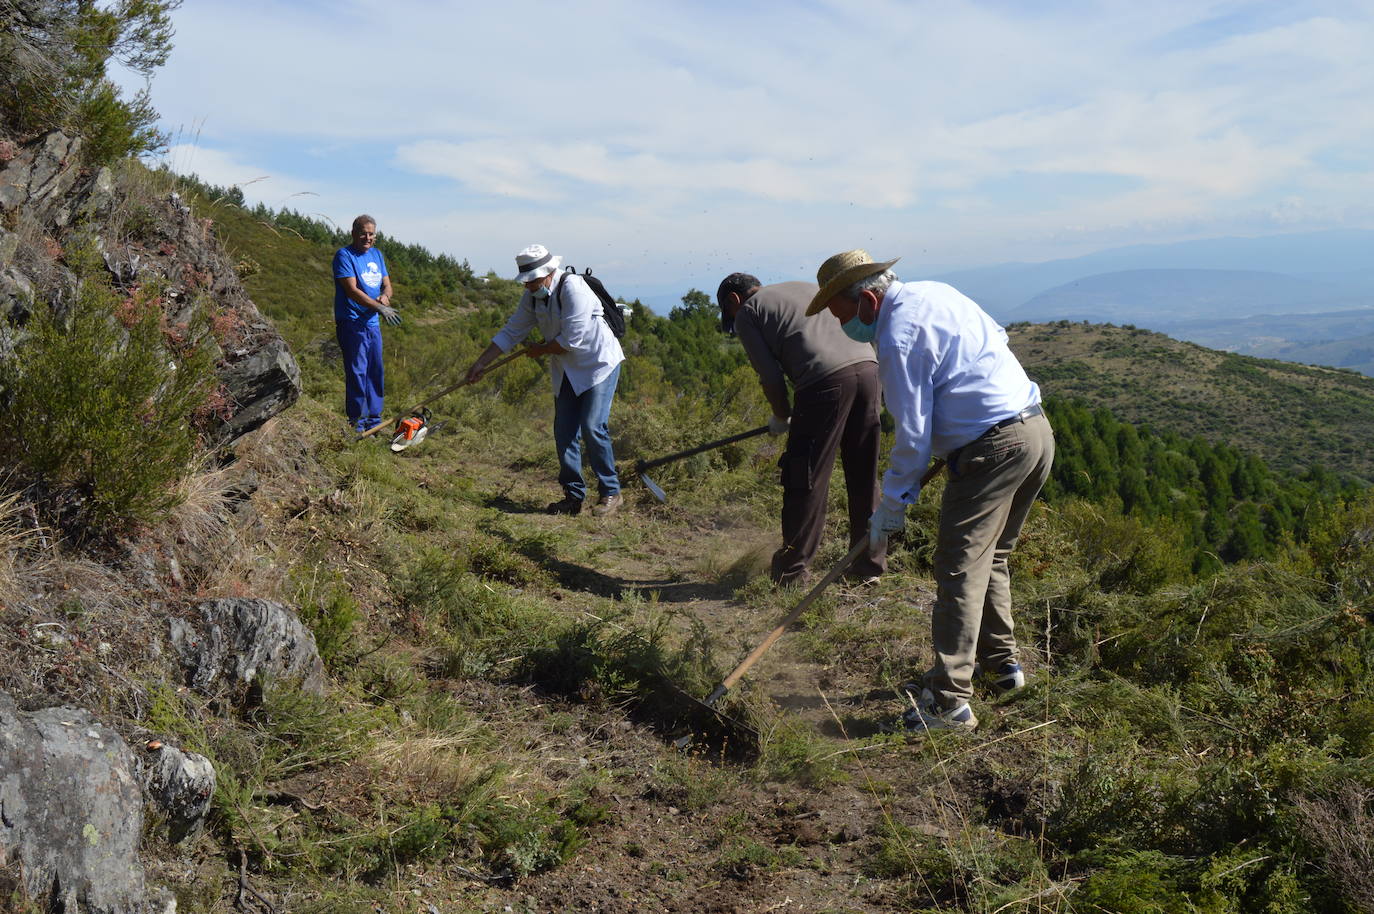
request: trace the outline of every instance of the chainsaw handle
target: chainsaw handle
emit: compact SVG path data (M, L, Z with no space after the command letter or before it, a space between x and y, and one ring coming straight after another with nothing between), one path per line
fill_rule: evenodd
M769 431L769 427L766 425L761 427L700 445L683 451L647 461L637 461L634 472L641 473L652 468L730 444L761 435Z

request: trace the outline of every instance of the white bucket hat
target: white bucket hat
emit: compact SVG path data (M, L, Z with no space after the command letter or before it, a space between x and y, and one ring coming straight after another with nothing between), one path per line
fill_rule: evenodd
M515 280L523 283L542 278L557 270L561 263L561 257L552 255L548 251L543 245L535 244L526 248L517 254L515 258L519 272Z

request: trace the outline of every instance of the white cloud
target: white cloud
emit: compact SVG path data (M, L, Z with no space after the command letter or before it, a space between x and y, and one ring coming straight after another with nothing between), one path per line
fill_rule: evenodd
M813 0L809 3L695 4L601 0L573 8L538 0L520 6L404 0L388 5L197 1L177 12L177 51L152 88L168 123L202 125L194 170L221 184L256 177L237 163L263 162L261 173L300 176L252 185L249 194L278 189L319 193L320 207L390 211L387 230L471 260L474 266L503 265L528 240L559 238L622 258L627 272L691 271L751 258L800 265L855 243L954 262L1078 254L1106 238L1160 240L1269 219L1368 220L1368 208L1350 206L1351 192L1373 184L1374 9L1335 0L1279 5L1241 0L1016 4L992 0L918 4L893 0Z

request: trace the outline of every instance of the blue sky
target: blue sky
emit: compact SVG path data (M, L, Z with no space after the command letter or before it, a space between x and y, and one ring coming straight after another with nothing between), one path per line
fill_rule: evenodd
M387 4L192 0L174 14L177 48L150 88L174 142L164 161L218 184L240 184L249 199L321 215L341 225L366 210L387 233L510 275L514 252L535 241L604 276L613 292L667 308L690 286L713 292L721 276L742 269L769 281L812 277L821 259L852 246L903 259L905 279L954 267L1069 257L1122 244L1374 225L1374 5L1369 2L906 2L700 3L624 2L488 4L401 0Z

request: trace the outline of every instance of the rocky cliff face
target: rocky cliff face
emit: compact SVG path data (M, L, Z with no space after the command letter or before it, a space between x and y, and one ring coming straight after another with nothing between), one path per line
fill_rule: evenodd
M107 167L92 172L78 166L80 140L54 132L24 144L0 139L0 316L20 322L35 300L61 304L77 281L62 259L65 248L76 243L93 244L99 251L116 287L125 290L155 282L162 290L164 317L169 326L188 325L198 319L208 320L219 347L218 374L222 384L217 405L216 443L227 443L247 433L294 403L300 394L300 371L286 344L249 299L229 259L214 236L210 220L197 219L177 194L119 181Z
M177 901L147 880L140 856L145 809L170 841L184 841L202 829L217 780L211 760L171 745L171 737L141 727L150 683L184 680L205 695L244 691L268 680L289 681L322 695L326 677L312 637L292 608L264 600L186 600L177 553L209 553L209 529L252 541L252 524L232 510L258 487L251 470L241 470L204 509L203 543L184 529L161 540L108 544L102 553L65 556L64 572L43 569L57 551L31 505L21 514L0 496L0 661L23 670L0 683L0 900L28 900L31 909L76 914L168 914ZM209 220L197 218L166 179L130 163L127 168L87 170L79 165L80 141L54 132L21 144L0 135L0 359L7 358L31 311L50 307L61 316L81 282L67 258L78 247L96 254L119 293L155 290L165 336L187 327L205 327L213 341L218 387L211 404L215 424L203 433L211 447L232 444L293 404L301 392L299 368L285 342L249 299ZM273 434L267 430L234 446L239 456ZM79 607L80 621L60 619L62 606Z

